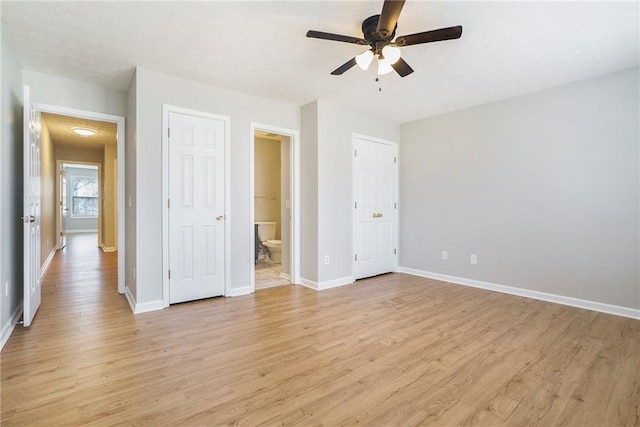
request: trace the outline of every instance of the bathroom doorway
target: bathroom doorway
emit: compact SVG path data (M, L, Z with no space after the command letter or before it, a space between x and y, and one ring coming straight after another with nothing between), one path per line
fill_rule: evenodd
M297 187L296 182L296 133L260 125L252 125L252 201L251 205L252 219L252 260L253 264L252 281L252 290L257 290L297 283L296 277L297 266L296 221L297 208L295 204Z

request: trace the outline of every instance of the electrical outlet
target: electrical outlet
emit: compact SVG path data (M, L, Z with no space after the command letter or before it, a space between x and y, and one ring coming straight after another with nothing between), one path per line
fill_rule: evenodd
M330 259L329 255L325 255L324 261L326 265L330 264Z
M448 255L447 251L442 251L441 259L443 260L447 260L448 259Z
M475 265L478 264L478 259L476 254L471 254L470 257L470 263Z
M9 284L8 279L5 283L5 296L7 297L9 293Z

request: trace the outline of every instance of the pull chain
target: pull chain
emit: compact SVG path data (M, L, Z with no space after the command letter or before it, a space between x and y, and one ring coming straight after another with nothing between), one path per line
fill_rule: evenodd
M376 77L375 81L378 83L378 89L380 93L382 91L382 87L381 80L379 77Z

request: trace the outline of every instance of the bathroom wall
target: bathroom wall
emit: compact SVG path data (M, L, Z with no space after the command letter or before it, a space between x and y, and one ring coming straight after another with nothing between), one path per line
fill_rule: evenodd
M254 186L255 220L257 222L271 221L277 223L276 232L276 239L281 239L281 206L282 202L281 195L281 159L280 140L269 139L256 137L255 142L254 160L255 164L254 169L254 176L255 182Z

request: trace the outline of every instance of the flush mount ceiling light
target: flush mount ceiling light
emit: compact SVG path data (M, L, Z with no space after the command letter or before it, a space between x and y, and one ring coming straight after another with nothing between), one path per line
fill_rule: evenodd
M72 131L79 135L87 137L90 136L97 134L97 131L93 130L93 129L78 127L71 127Z

